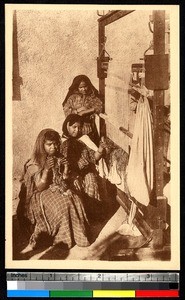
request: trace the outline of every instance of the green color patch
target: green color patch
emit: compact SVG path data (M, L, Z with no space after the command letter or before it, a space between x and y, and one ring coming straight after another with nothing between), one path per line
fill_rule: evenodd
M78 297L80 298L85 297L83 298L88 297L93 297L93 292L91 291L78 291L80 290L74 291L59 291L53 290L55 291L50 291L50 297L74 297L78 298Z

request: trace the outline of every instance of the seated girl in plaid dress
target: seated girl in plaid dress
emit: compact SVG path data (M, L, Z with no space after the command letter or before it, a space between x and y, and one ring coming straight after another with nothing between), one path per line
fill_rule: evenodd
M24 253L30 251L38 246L41 236L45 235L51 238L53 245L56 244L61 243L68 248L70 248L76 244L80 246L88 246L89 242L87 236L87 229L88 223L85 211L82 203L79 197L74 191L70 190L68 186L68 164L66 158L60 156L59 150L61 141L58 132L51 129L44 129L39 134L36 140L32 158L28 160L24 167L24 173L22 186L20 194L20 201L17 210L17 216L20 224L23 228L27 225L32 226L32 233L27 247L21 252Z
M98 184L98 173L96 167L97 162L100 160L103 154L105 145L102 142L98 148L95 146L97 150L96 151L89 147L82 141L80 139L82 124L82 120L80 116L75 114L70 114L72 115L68 115L63 124L62 130L63 130L61 153L66 157L69 163L69 169L73 170L79 177L79 182L81 179L81 187L84 194L84 198L89 199L87 198L95 199L101 201Z

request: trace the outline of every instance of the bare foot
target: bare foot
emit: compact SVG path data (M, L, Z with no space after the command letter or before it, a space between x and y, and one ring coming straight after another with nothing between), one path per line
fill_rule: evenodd
M29 244L19 253L24 254L33 250L33 247Z

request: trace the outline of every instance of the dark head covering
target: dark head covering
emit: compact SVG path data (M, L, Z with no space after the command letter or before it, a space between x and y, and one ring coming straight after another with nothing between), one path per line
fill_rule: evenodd
M94 87L89 78L85 75L79 75L74 78L72 83L70 87L69 86L69 90L63 102L63 106L64 106L68 98L73 94L78 92L78 88L80 84L82 81L86 83L88 87L88 93L89 95L93 94L94 96L99 97L99 93L97 89Z
M67 137L69 137L68 128L67 130L67 125L69 122L69 126L71 126L75 123L77 122L81 124L82 125L83 125L82 118L80 115L75 114L71 114L67 116L62 126L62 130L64 135Z

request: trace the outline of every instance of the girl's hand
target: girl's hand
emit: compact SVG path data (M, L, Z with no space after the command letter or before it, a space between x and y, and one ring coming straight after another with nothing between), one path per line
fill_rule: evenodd
M63 173L63 179L66 180L69 178L69 174L67 173Z
M69 171L68 164L65 164L64 166L63 179L66 180L69 178Z
M54 157L50 156L48 156L45 163L44 168L44 169L48 171L49 170L53 168L55 164L54 159Z
M81 107L81 108L77 110L78 115L82 116L85 115L90 114L90 115L94 113L94 108L90 108L88 109L84 107Z
M87 108L83 106L79 108L78 107L77 112L79 114L81 112L86 110Z
M82 116L86 114L86 110L83 110L77 113L79 114L77 115Z
M74 181L74 185L76 189L76 190L81 191L82 189L81 182L80 184L79 177L77 176Z
M103 152L104 150L104 148L105 150L107 146L105 142L100 142L100 144L98 150L99 152Z
M63 157L60 158L60 163L64 165L68 165L68 161L67 158Z
M95 153L95 157L96 161L99 161L101 157L102 157L105 152L107 148L107 145L103 137L102 136L100 143L100 144L97 151Z
M99 150L102 151L107 148L107 143L106 145L105 137L102 136L101 139L99 146Z

